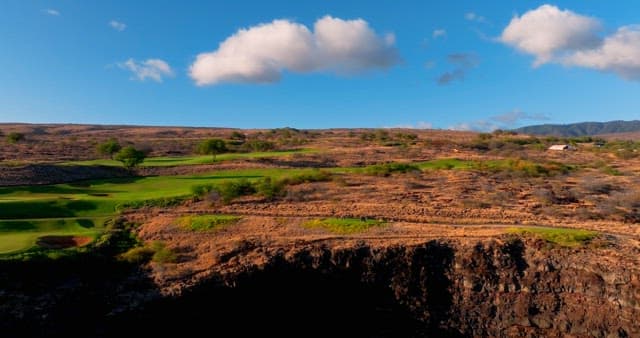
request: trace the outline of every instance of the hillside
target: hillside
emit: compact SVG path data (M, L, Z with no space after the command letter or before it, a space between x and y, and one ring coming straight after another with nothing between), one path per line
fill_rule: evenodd
M566 137L591 135L624 133L640 131L640 120L635 120L633 121L620 121L598 122L585 122L569 124L549 124L526 126L514 130L519 133L541 135L565 136Z

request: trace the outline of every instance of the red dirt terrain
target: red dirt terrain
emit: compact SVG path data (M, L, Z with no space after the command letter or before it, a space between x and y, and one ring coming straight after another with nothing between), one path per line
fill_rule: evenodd
M85 319L88 335L116 336L121 328L138 327L130 332L150 334L191 334L203 329L240 334L334 336L418 337L425 336L475 337L640 337L640 194L640 157L622 158L588 144L579 144L577 151L555 152L527 144L528 136L425 130L300 130L243 130L247 135L276 143L277 149L312 148L320 151L281 158L230 161L215 165L140 169L138 175L170 175L250 167L350 167L392 162L406 163L449 158L482 162L513 159L554 166L565 165L571 169L541 174L525 172L515 165L513 170L493 170L481 166L470 170L436 169L376 176L363 173L334 174L326 181L287 185L283 194L271 200L259 195L239 197L226 204L214 195L191 199L173 208L143 208L122 213L120 223L131 225L143 248L161 244L165 259L151 258L132 268L108 261L79 261L67 266L73 277L48 277L47 286L58 291L35 293L36 282L10 286L13 294L0 293L0 313L9 313L11 318L29 318L48 332L68 334L68 328L52 323L73 313ZM137 146L151 145L153 155L190 154L198 141L212 136L230 139L232 129L14 125L5 129L25 132L30 143L6 146L25 148L24 155L16 155L16 148L2 148L3 160L41 162L94 158L95 141L113 137L130 140ZM381 220L384 224L350 235L304 226L307 221L331 217ZM571 228L598 231L594 238L566 246L548 241L544 237L513 231L517 228ZM240 220L216 230L195 231L184 226L182 218L189 215L235 214ZM11 264L0 278L12 272L25 273L34 281L43 275ZM74 299L89 312L82 314L65 304L65 299ZM33 184L44 183L37 172L25 181ZM13 333L25 328L2 323ZM65 155L53 155L65 147L70 147ZM123 234L125 228L115 228L114 234ZM247 323L238 328L237 319Z

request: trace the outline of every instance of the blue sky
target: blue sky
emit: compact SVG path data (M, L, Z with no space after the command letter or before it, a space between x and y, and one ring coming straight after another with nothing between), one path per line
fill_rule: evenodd
M640 119L640 58L640 19L638 1L559 1L551 3L536 1L271 1L96 1L43 1L7 0L0 2L0 122L32 122L218 126L249 128L295 127L301 128L405 126L486 130L542 123ZM272 41L274 36L287 36L285 45ZM247 34L237 34L242 27ZM228 47L219 46L226 39Z

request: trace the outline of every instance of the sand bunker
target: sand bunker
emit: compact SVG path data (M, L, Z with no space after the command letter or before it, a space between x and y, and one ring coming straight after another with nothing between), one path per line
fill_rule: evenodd
M61 249L73 247L80 247L84 246L88 244L93 240L91 237L83 236L43 236L38 238L37 243L39 246L50 249Z

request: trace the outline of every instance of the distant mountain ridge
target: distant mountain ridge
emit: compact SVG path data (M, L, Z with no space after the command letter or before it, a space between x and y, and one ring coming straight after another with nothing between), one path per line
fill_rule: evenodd
M547 124L527 126L515 129L514 131L520 133L540 135L548 135L568 137L606 134L610 134L630 132L640 132L640 120L627 121L617 120L616 121L600 122L585 122L569 124Z

